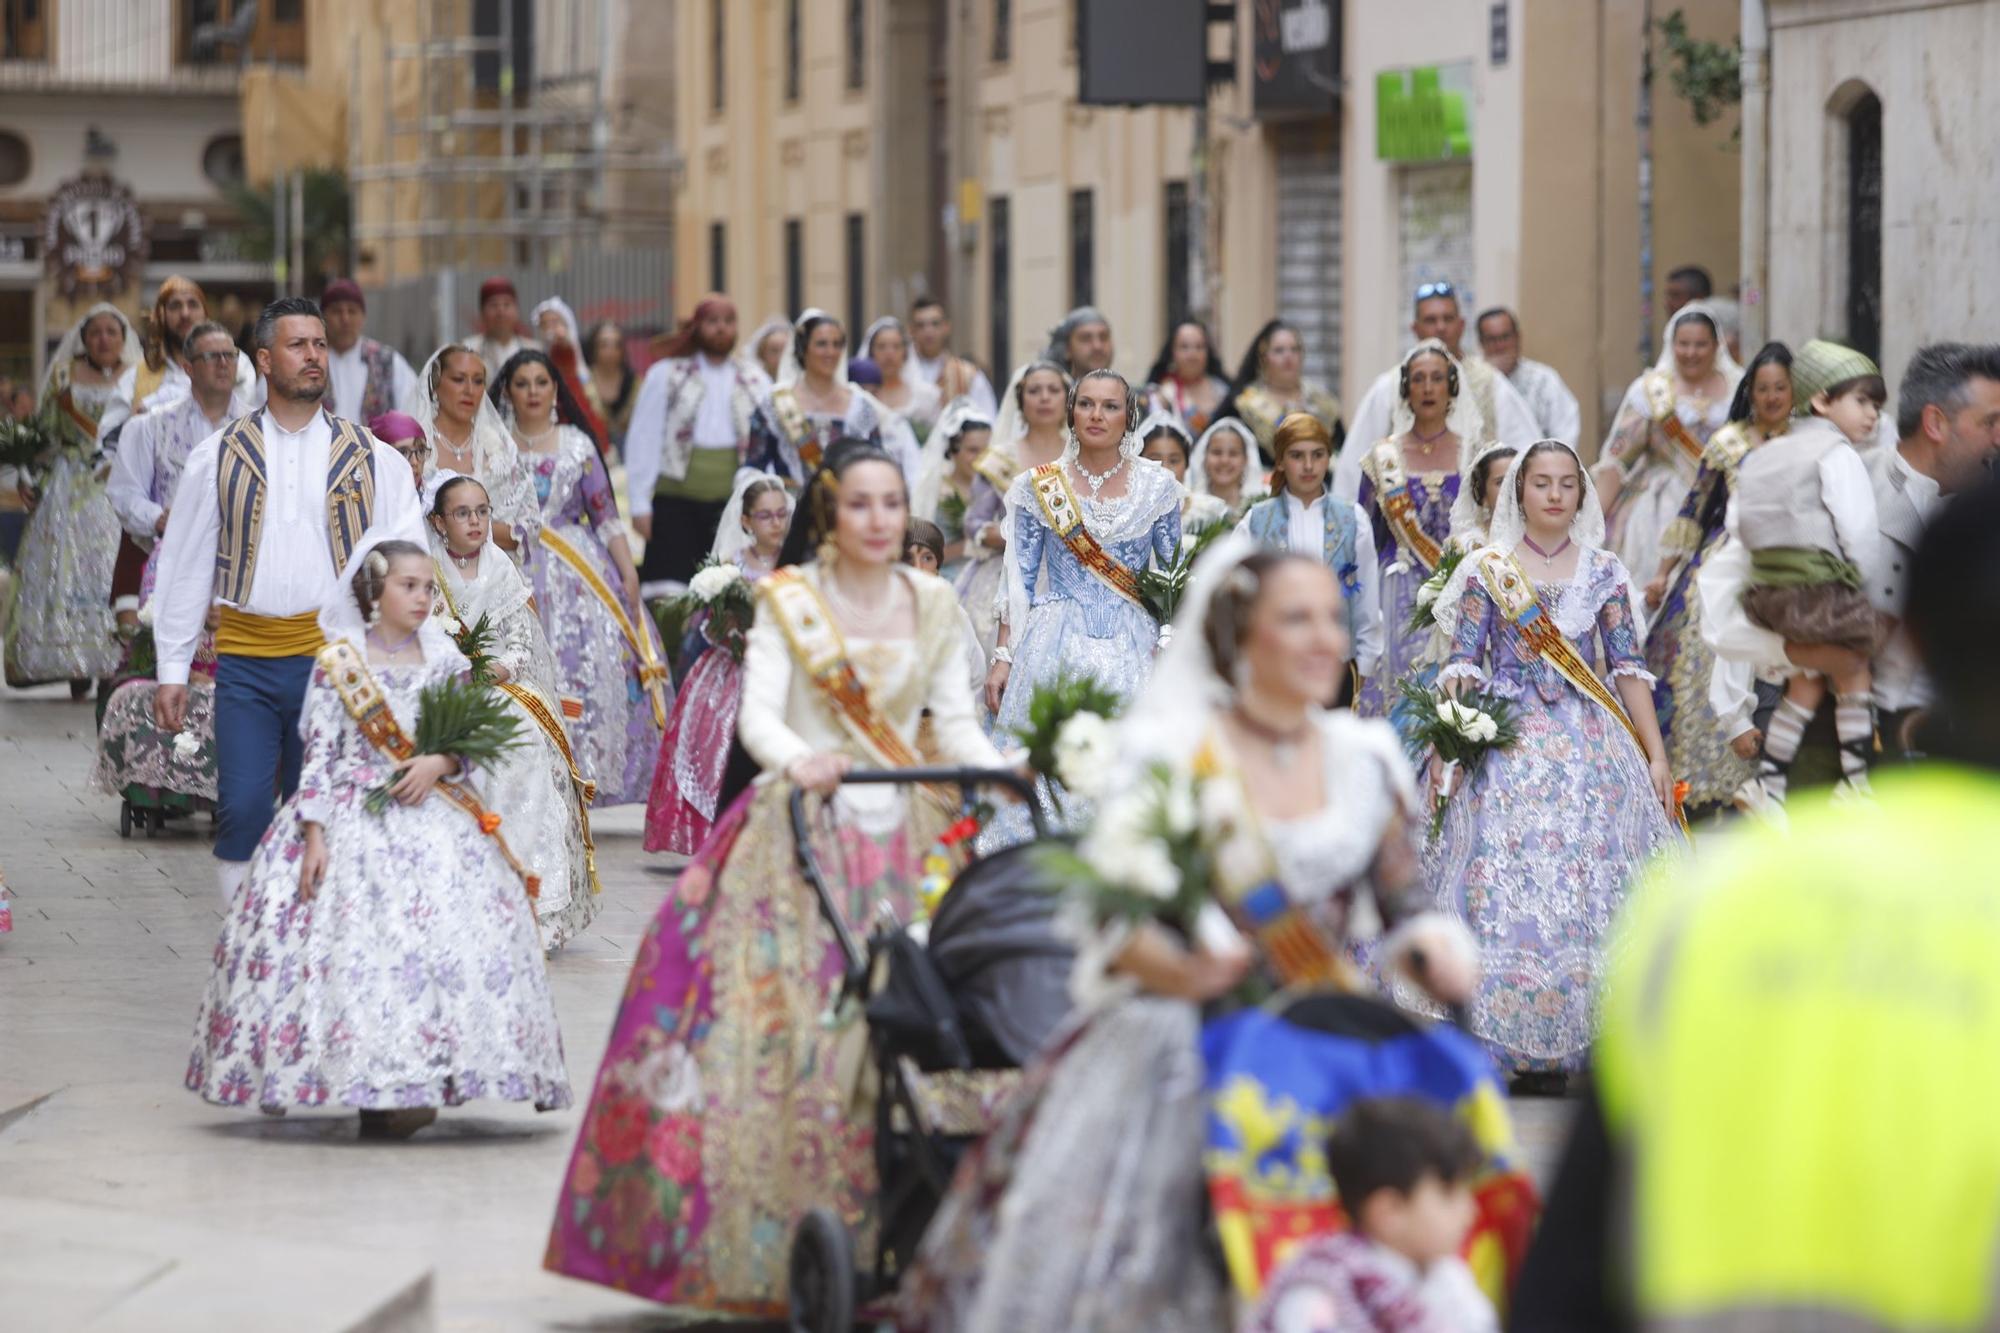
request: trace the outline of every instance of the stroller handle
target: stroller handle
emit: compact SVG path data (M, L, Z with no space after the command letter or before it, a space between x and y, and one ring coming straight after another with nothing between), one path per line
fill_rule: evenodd
M813 890L822 915L834 933L845 960L845 988L857 992L866 982L867 953L832 896L812 848L803 788L794 788L789 797L789 815L799 870ZM1045 817L1036 800L1034 785L1016 771L1005 769L934 767L852 770L841 778L842 785L905 785L916 784L955 785L967 790L979 786L1004 786L1021 798L1027 807L1038 839L1048 835Z

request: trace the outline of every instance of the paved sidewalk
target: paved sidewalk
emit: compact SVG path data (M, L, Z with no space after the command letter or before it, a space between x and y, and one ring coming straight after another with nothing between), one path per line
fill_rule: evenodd
M88 788L94 736L90 704L70 704L65 687L22 693L0 689L0 865L15 896L16 931L0 938L0 1274L25 1254L75 1253L77 1271L37 1276L109 1298L149 1280L108 1246L63 1251L47 1244L7 1253L6 1196L127 1212L131 1217L247 1238L235 1269L243 1283L271 1286L271 1312L287 1309L272 1241L396 1255L402 1262L352 1274L357 1285L406 1281L410 1262L432 1268L438 1329L462 1331L556 1329L599 1333L689 1327L659 1307L544 1273L539 1266L551 1209L582 1109L544 1115L487 1102L443 1114L437 1126L407 1144L360 1144L351 1114L268 1118L209 1107L182 1089L193 1020L221 917L204 816L179 822L157 838L117 836L117 802ZM641 851L637 807L595 820L606 901L596 924L549 965L578 1101L586 1098L639 936L667 887L667 862ZM1545 1175L1569 1112L1562 1102L1516 1104L1529 1162Z

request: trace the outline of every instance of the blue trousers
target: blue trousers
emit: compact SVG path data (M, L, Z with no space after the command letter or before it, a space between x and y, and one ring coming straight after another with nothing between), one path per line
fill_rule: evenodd
M299 784L303 753L300 715L315 659L311 656L259 658L225 654L217 656L215 723L218 793L216 859L232 862L247 862L272 821L278 800L291 798Z

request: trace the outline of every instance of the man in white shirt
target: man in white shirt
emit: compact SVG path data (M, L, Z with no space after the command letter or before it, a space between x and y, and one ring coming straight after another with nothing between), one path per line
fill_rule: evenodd
M1523 448L1541 438L1539 424L1532 409L1512 384L1484 361L1476 359L1461 362L1465 383L1480 414L1486 438ZM1335 471L1333 493L1350 500L1358 497L1362 474L1361 463L1375 445L1388 436L1398 389L1399 363L1376 378L1353 414ZM1428 282L1416 288L1412 329L1416 339L1437 338L1458 358L1465 326L1455 289L1450 282Z
M1358 697L1364 681L1377 670L1384 643L1375 537L1370 520L1357 503L1334 496L1327 485L1332 440L1324 424L1309 413L1296 412L1281 420L1273 438L1282 491L1253 505L1236 530L1254 537L1261 546L1321 561L1336 573L1346 602L1355 675L1351 697Z
M256 845L271 822L277 800L296 791L302 758L301 707L321 640L318 611L337 592L338 573L366 532L374 530L423 544L421 511L408 464L360 427L325 412L327 344L320 308L310 300L286 297L267 306L256 324L257 367L270 389L266 408L201 441L189 455L164 532L157 571L154 630L158 661L155 718L164 730L178 732L186 718L189 667L212 601L218 605L215 744L218 764L217 857L224 896L232 898Z
M920 296L911 304L909 329L914 346L905 373L939 388L942 404L947 405L960 396L968 397L990 420L997 411L997 402L992 385L986 374L968 360L955 356L950 349L952 328L943 304L934 297Z
M163 281L145 330L145 359L122 372L114 397L99 420L97 438L100 448L108 452L115 447L117 431L135 414L164 406L187 396L191 385L184 357L186 339L195 325L208 319L205 294L196 282L173 274ZM263 391L253 364L239 350L235 365L235 390L249 405L261 404Z
M489 383L496 382L507 361L518 351L541 346L535 340L522 336L517 292L510 279L497 275L484 280L479 291L481 332L464 340L465 344L477 352L487 367Z
M205 321L191 329L186 346L192 392L190 397L138 414L122 429L105 490L127 536L140 551L151 552L165 530L183 468L194 447L252 409L235 390L237 347L222 325Z
M337 416L363 425L392 410L415 416L418 410L419 388L416 375L404 357L394 349L364 336L366 317L365 298L357 283L344 278L329 283L320 301L329 345L330 410Z
M1577 448L1581 433L1580 409L1576 398L1552 366L1522 356L1520 327L1513 311L1496 306L1481 313L1474 322L1485 362L1512 384L1531 408L1542 438L1558 440Z
M674 335L660 344L661 358L650 365L638 391L624 445L631 527L646 544L640 571L642 596L668 596L683 589L709 551L733 487L736 470L748 451L751 417L767 382L760 371L734 359L738 322L736 307L726 295L714 294L704 297Z

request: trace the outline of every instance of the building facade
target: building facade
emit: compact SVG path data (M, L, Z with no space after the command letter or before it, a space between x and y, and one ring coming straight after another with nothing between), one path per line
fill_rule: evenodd
M1768 15L1768 99L1745 122L1762 119L1769 136L1745 155L1744 191L1768 190L1745 214L1769 220L1745 235L1746 289L1761 289L1763 325L1769 336L1796 342L1815 336L1835 337L1868 352L1887 370L1891 387L1917 347L1941 339L1991 340L2000 303L2000 101L1990 74L2000 55L2000 0L1769 0Z
M1669 86L1648 0L1411 0L1395 5L1288 0L1239 5L1233 43L1234 81L1212 89L1203 125L1192 108L1099 108L1080 101L1077 0L679 0L679 111L688 171L676 205L676 285L732 292L750 318L817 305L861 324L931 291L951 306L959 348L1004 374L1043 346L1047 329L1075 304L1095 303L1112 318L1122 370L1144 372L1178 313L1204 309L1232 369L1259 325L1276 313L1301 326L1311 372L1352 401L1406 346L1416 283L1444 277L1466 291L1468 318L1486 303L1517 308L1533 356L1557 365L1580 397L1587 436L1600 436L1613 405L1658 339L1657 293L1672 266L1701 263L1725 294L1736 281L1739 173L1731 118L1701 127ZM1734 38L1738 0L1689 0L1677 6L1698 38ZM1414 100L1447 101L1460 126L1445 144L1403 134ZM1640 107L1648 114L1651 250L1642 255Z
M107 298L136 319L167 274L182 273L204 285L213 313L225 316L252 311L270 295L269 266L245 261L238 216L223 192L243 179L243 136L236 92L242 60L287 63L303 58L299 5L266 5L247 27L232 0L216 0L203 6L110 0L0 0L0 374L36 375L53 344L90 304Z

